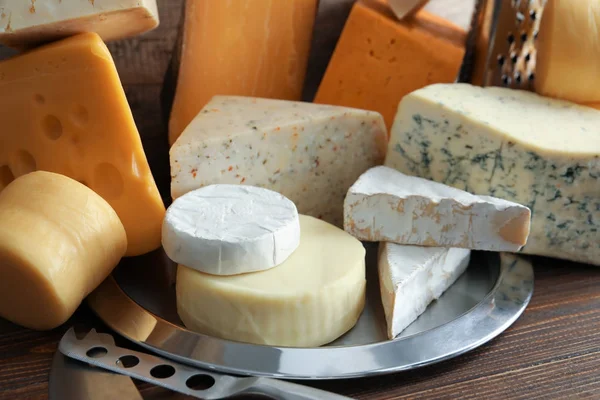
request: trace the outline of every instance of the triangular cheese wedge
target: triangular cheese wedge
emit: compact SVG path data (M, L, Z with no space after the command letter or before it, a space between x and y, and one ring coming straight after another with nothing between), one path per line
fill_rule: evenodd
M407 246L383 242L379 246L379 270L380 288L388 329L388 338L393 339L420 316L431 302L439 298L460 276L466 269L470 260L470 249Z
M96 33L85 33L31 51L0 63L0 120L2 124L0 131L0 191L15 178L35 170L43 170L68 176L85 184L99 194L115 209L127 232L128 246L127 255L131 256L146 253L159 247L161 226L165 209L149 167L135 123L109 50Z
M386 127L380 114L362 110L308 103L233 96L215 96L191 123L170 150L172 183L171 192L174 199L194 189L215 183L241 184L265 187L283 194L295 203L300 213L310 215L338 225L342 223L342 206L347 190L362 173L371 167L382 163L387 139Z

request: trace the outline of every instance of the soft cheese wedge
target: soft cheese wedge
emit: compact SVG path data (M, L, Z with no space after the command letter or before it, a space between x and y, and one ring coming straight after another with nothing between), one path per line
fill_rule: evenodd
M9 0L1 0L0 5L0 43L14 47L26 47L63 38L84 32L96 32L106 41L132 36L155 28L159 23L159 18L156 0L43 0L39 1Z
M148 164L139 135L113 60L106 46L97 34L85 33L33 50L0 63L0 120L2 124L0 131L0 191L14 178L36 170L45 170L68 176L85 184L102 196L115 210L125 227L128 238L127 255L132 256L146 253L160 246L161 225L165 209Z
M546 98L530 92L499 88L484 88L463 84L439 84L416 91L404 98L400 105L392 132L385 164L406 174L419 176L462 189L478 195L490 195L528 206L532 212L531 230L524 253L568 259L600 265L600 114L597 110L564 101Z
M517 251L526 243L530 228L531 213L528 208L513 202L487 196L476 196L464 191L443 184L420 178L406 175L388 167L380 166L371 169L362 175L349 190L344 205L344 222L345 230L361 240L391 242L401 244L441 247L455 247L479 250L502 251Z
M117 215L107 202L87 187L67 177L49 172L38 171L19 177L0 193L0 316L20 325L37 330L53 329L66 321L75 311L83 299L107 277L125 253L127 246L125 230Z
M206 273L221 275L231 275L268 269L283 263L297 248L300 241L300 227L297 209L291 201L280 194L263 188L240 185L212 185L189 192L176 200L167 211L163 225L162 236L163 247L167 255L175 262Z
M171 146L198 113L215 95L229 95L250 96L300 101L305 77L317 8L318 0L254 0L234 1L212 0L185 0L182 25L176 45L171 66L166 77L164 89L164 109L172 108L169 123L169 142Z
M466 269L470 260L470 250L455 248L441 248L399 245L391 243L380 243L378 269L382 302L386 318L388 337L392 340L420 316L431 302L439 298L460 276Z
M177 281L177 307L180 318L189 329L213 336L237 341L276 346L305 347L319 346L331 342L353 327L361 314L365 300L365 249L360 242L342 230L321 220L300 215L301 239L299 248L280 266L264 271L232 276L209 275L183 266L178 266Z
M383 162L387 137L386 130L381 115L368 111L332 106L326 106L307 103L233 96L215 96L186 129L170 151L171 173L171 192L174 199L194 189L217 183L253 185L267 188L279 192L294 202L300 213L320 218L328 222L341 226L343 218L343 200L348 189L364 171Z

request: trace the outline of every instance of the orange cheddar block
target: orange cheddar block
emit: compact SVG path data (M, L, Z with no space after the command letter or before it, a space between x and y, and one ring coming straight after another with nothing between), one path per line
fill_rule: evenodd
M214 95L233 95L292 100L301 100L318 0L250 0L240 1L186 0L183 27L175 53L174 62L178 64L174 68L177 81L169 125L169 141L171 146L187 126Z
M339 105L376 111L383 115L386 124L390 130L399 103L403 96L415 90L434 83L451 83L456 79L464 53L465 31L441 18L422 10L414 16L400 22L380 7L372 8L361 2L356 2L351 12L315 98L316 103Z
M128 243L127 256L144 254L160 246L161 225L165 210L145 156L141 141L110 53L100 37L94 33L84 33L17 56L0 63L0 192L15 178L36 170L43 170L65 175L85 184L105 199L115 210L126 230Z

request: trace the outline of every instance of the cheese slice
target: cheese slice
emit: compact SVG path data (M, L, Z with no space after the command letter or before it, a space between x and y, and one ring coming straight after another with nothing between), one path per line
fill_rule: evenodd
M382 114L389 129L392 124L399 101L408 93L432 83L449 83L454 81L461 65L464 53L465 32L448 21L422 10L413 17L399 22L391 15L375 7L370 7L360 1L355 3L340 38L315 98L315 103L330 104L372 110Z
M39 1L33 0L28 1L20 0L1 0L0 5L0 43L13 47L30 47L37 44L56 40L84 32L96 32L106 41L128 37L148 31L158 26L159 18L156 0L43 0Z
M280 266L264 271L232 276L210 275L179 265L177 276L177 307L179 315L187 328L205 334L231 340L275 346L304 347L318 346L331 342L352 328L357 321L364 307L366 282L365 277L365 249L359 241L335 226L311 217L300 215L300 223L302 235L299 248Z
M600 24L600 3L596 0L546 0L538 34L536 45L535 89L539 94L568 100L580 103L596 103L600 102L600 44L599 28Z
M239 95L291 100L300 100L303 88L318 0L248 0L242 1L186 0L183 15L183 25L174 53L173 63L164 85L167 91L176 84L169 124L169 142L171 146L198 113L216 95Z
M85 33L33 50L0 63L0 120L2 124L0 131L0 190L14 178L35 170L45 170L66 175L87 185L103 197L115 209L127 231L129 256L143 254L159 247L162 220L165 209L149 167L135 123L110 52L97 34Z
M406 174L420 176L480 195L490 195L527 206L532 212L531 230L527 244L522 250L526 253L567 259L600 265L600 114L596 110L564 101L546 98L530 92L499 88L483 88L462 84L435 85L413 92L401 102L392 132L385 164Z
M300 229L298 213L295 205L290 200L275 192L262 188L238 185L212 185L189 192L179 198L168 208L163 225L162 236L163 248L170 259L179 264L207 273L219 275L231 275L268 269L283 263L297 248L300 241Z
M107 202L87 187L67 177L49 172L37 171L18 178L0 193L0 316L25 327L38 330L52 329L64 323L75 311L84 298L106 278L125 253L127 245L125 230L117 215Z
M407 246L383 242L379 246L379 254L378 269L382 302L386 318L388 338L393 339L398 335L421 315L432 301L436 300L457 280L466 269L470 260L470 249Z
M279 192L294 202L300 213L310 215L341 226L343 218L343 200L349 187L367 169L383 162L387 137L386 129L379 114L361 110L307 103L233 96L216 96L192 122L170 150L171 174L171 192L174 199L194 189L217 183L253 185L267 188Z
M373 241L382 241L404 244L439 247L456 247L478 250L501 251L517 251L526 243L530 228L530 209L516 203L488 196L476 196L464 191L443 184L420 178L405 175L389 167L382 166L371 169L362 175L349 190L344 205L344 222L345 230L360 240Z

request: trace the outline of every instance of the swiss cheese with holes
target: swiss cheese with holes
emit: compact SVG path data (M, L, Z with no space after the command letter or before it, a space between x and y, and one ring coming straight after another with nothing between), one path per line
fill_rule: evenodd
M100 37L93 33L85 33L31 51L0 63L0 119L2 126L0 133L0 191L15 178L36 170L45 170L65 175L85 184L99 194L114 208L126 229L128 241L127 255L131 256L145 253L160 247L162 220L165 210L145 156L141 141L110 53Z

